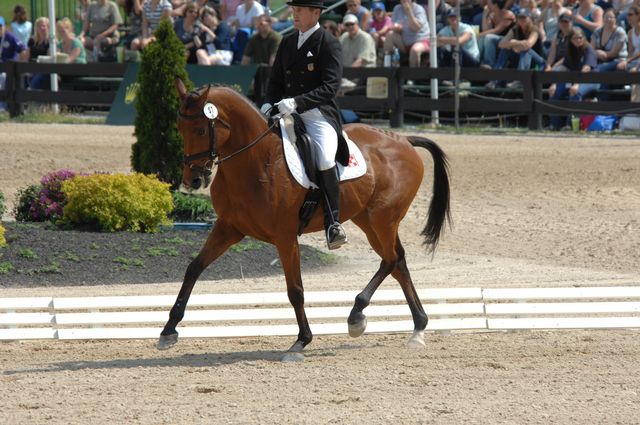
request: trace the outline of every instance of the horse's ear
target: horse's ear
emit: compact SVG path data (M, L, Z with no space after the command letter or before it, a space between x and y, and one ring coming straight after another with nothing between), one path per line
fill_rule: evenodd
M201 102L202 106L208 101L210 89L211 89L211 85L209 83L207 86L207 89L202 93L201 98Z
M187 95L187 91L183 81L178 77L176 77L175 80L175 86L179 96L181 100L185 100L184 99Z

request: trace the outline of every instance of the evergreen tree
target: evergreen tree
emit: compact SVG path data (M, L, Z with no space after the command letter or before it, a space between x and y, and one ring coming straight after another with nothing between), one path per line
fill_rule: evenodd
M176 121L179 101L174 82L176 77L181 77L188 89L192 89L192 84L188 78L183 45L175 33L170 20L164 18L154 34L156 40L148 45L142 52L140 66L137 78L138 84L136 103L135 135L137 140L132 147L132 169L137 172L157 175L160 180L171 184L174 189L181 184L182 174L183 140L177 129Z

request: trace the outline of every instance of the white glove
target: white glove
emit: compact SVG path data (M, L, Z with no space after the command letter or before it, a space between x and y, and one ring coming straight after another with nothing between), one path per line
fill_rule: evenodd
M272 109L272 105L269 103L264 103L260 109L261 113L266 116L270 111Z
M282 100L276 104L278 107L280 113L284 115L290 115L296 111L297 106L295 100L292 98L288 98Z

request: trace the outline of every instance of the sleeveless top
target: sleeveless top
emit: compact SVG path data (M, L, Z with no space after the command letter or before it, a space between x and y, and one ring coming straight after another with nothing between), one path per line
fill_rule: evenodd
M633 45L633 50L634 54L639 52L640 50L640 34L636 34L635 28L630 29L631 36L631 40L630 38L629 43L632 47Z
M526 34L521 30L520 26L516 25L513 28L513 38L516 40L526 40L535 29L530 32L531 33ZM534 51L539 54L543 54L543 47L542 38L538 31L538 37L535 43L530 49Z
M588 11L587 15L583 16L584 19L590 22L593 22L593 13L596 9L601 7L594 4L591 9ZM591 40L592 32L591 30L584 26L583 25L574 23L574 26L576 26L582 29L584 33L587 40ZM573 8L573 15L575 16L580 13L579 12L579 4Z

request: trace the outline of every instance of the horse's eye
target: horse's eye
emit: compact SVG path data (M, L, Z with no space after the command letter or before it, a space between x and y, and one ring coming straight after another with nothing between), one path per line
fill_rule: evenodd
M196 132L198 136L203 136L205 133L205 129L203 128L198 128L197 127Z

